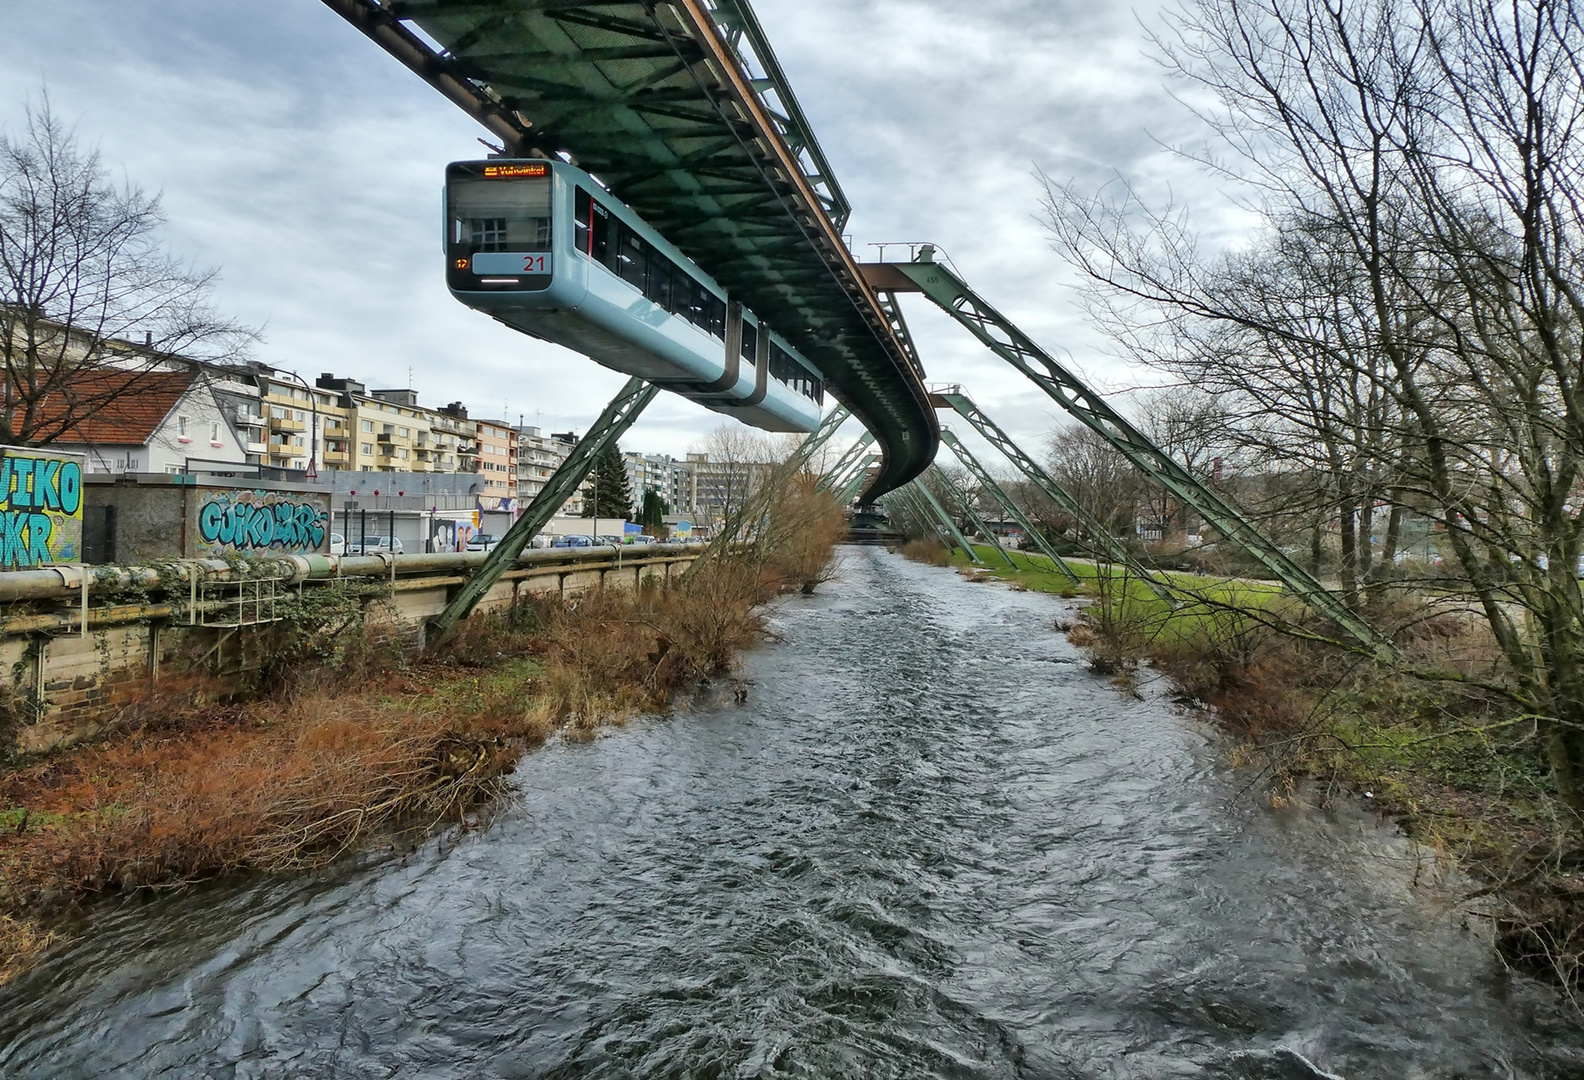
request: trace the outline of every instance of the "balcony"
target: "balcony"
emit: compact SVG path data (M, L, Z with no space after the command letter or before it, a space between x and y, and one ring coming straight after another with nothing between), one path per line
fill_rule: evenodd
M234 416L235 423L238 427L251 428L261 428L266 424L262 415L252 413L239 409Z
M271 430L298 433L304 432L306 428L305 422L289 418L271 416L268 421L268 425Z
M383 442L378 445L378 454L383 457L394 457L396 452L396 447L388 442Z
M273 444L269 446L268 454L271 458L288 459L299 456L300 452L298 448L277 444Z
M248 441L244 443L245 453L259 455L266 454L269 450L268 444L262 441Z
M389 444L393 442L394 438L394 433L385 432L376 435L376 441L382 444Z
M350 459L350 455L344 451L331 451L327 450L323 456L324 463L328 466L335 465L344 465L349 463Z

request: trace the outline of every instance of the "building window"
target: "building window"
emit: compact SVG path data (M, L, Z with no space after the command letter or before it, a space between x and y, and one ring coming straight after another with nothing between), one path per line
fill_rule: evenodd
M178 416L178 436L187 436L188 417L184 416Z
M409 451L404 448L399 450L399 455L402 460L407 460L409 457Z
M360 443L360 452L365 455L371 455L373 452L373 448L372 444L366 443Z
M373 421L365 419L361 423L361 431L372 433L374 429Z
M220 440L219 425L216 421L215 423L211 423L211 442L216 442Z

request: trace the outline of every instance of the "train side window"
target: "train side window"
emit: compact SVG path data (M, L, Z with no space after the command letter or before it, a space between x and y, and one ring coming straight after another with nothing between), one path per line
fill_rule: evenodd
M667 312L672 311L672 268L668 260L651 251L646 294L649 299Z
M741 357L751 364L755 362L757 354L757 346L758 328L744 319L741 332Z
M583 187L577 187L575 191L574 206L574 249L585 255L592 255L591 238L591 220L593 216L593 198Z
M620 220L611 215L606 219L605 240L599 261L614 273L620 275L620 251L626 230ZM596 236L596 247L601 248L598 236ZM598 222L596 222L596 232L600 231Z
M630 230L624 230L623 242L620 253L620 276L642 292L646 286L648 246L639 235Z

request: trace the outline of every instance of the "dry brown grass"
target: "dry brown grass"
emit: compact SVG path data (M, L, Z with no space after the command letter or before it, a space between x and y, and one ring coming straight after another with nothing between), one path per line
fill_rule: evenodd
M499 793L519 754L561 729L577 739L641 711L659 709L678 688L727 672L739 651L759 638L760 567L722 559L674 588L599 592L572 601L538 600L509 615L471 619L443 649L411 661L381 649L343 649L339 668L299 668L265 695L243 703L225 702L205 683L140 702L111 736L0 775L0 920L0 979L48 945L48 920L78 902L108 891L169 888L238 871L277 871L317 865L398 826L454 823Z
M901 554L907 559L929 565L944 567L950 564L949 552L939 541L927 539L914 539L905 543L901 549Z

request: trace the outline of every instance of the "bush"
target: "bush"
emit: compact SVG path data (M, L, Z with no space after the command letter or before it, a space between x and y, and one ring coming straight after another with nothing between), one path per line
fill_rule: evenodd
M950 565L950 555L948 550L939 540L927 539L914 539L905 543L901 549L901 554L907 559L929 565L944 567Z

